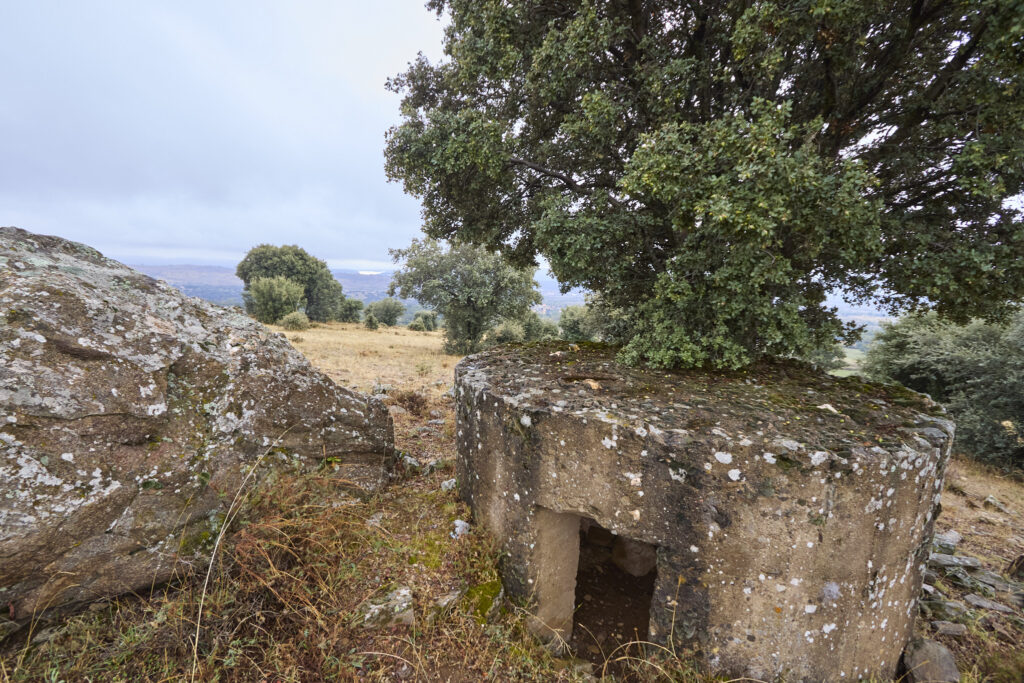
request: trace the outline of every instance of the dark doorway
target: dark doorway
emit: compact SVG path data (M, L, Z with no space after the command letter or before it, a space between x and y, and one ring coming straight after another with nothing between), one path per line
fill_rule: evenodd
M637 645L627 646L631 642L648 640L650 612L656 575L655 546L615 535L589 518L582 518L580 528L580 550L576 581L573 632L571 644L577 656L603 666L606 661L627 655L636 656L640 653ZM606 672L622 674L621 665L610 664Z

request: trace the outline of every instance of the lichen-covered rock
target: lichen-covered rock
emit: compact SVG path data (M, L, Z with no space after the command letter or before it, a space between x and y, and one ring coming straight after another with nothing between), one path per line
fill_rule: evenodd
M177 569L203 563L229 504L251 470L247 486L282 468L308 470L325 466L353 488L372 490L384 483L393 453L393 426L382 403L337 386L277 335L240 313L196 300L74 242L0 227L0 603L6 616L20 622L47 609L85 602L167 581Z
M953 656L947 648L938 642L922 638L916 638L907 645L903 658L906 675L900 680L905 680L909 683L960 683L960 674Z
M903 389L826 376L794 364L766 364L738 373L663 372L624 367L614 362L614 351L584 345L575 351L545 344L468 356L456 368L459 487L477 522L503 546L502 577L509 596L533 601L536 631L567 638L572 629L581 526L593 521L620 537L655 547L656 572L648 638L699 647L708 664L731 674L765 680L818 681L892 676L912 631L954 428L933 402Z

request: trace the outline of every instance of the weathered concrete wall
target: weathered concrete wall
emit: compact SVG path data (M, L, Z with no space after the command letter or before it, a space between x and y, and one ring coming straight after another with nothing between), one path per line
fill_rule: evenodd
M227 508L251 468L261 463L248 485L277 470L325 468L356 489L373 490L385 483L393 452L393 426L384 405L336 385L279 336L242 314L194 299L106 258L82 244L0 227L0 606L0 635L44 610L149 587L205 563Z
M549 532L553 520L587 516L618 535L657 545L657 579L651 614L651 638L698 643L708 662L733 675L813 681L892 675L911 630L954 427L928 399L904 390L825 376L791 365L765 365L745 373L717 374L651 372L618 366L610 352L588 347L576 352L541 346L466 357L456 368L458 467L461 494L507 553L502 576L510 595L534 600L537 615L562 636L568 635L564 610L567 569L578 549L567 548L564 530Z

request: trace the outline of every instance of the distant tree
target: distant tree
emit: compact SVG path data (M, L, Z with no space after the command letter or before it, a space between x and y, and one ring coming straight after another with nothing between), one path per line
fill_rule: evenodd
M843 346L839 344L833 344L819 348L801 359L810 363L820 370L827 371L839 369L845 367L845 350Z
M487 332L482 344L485 348L504 344L517 343L523 342L525 337L524 329L522 324L515 320L502 320Z
M360 322L364 304L361 300L353 298L344 298L338 308L337 320L341 322L356 323Z
M484 333L503 317L514 319L524 315L531 305L541 302L540 295L533 280L533 268L515 268L501 257L482 248L469 245L446 246L434 240L414 240L408 248L389 251L396 262L403 262L401 268L394 274L390 289L391 295L397 292L404 298L413 298L432 307L445 319L445 348L448 353L465 354L479 350Z
M977 320L962 326L942 320L933 314L908 316L894 323L884 323L868 349L863 368L873 378L895 380L912 389L926 393L946 405L957 423L956 448L987 462L1024 468L1024 312L1018 312L1007 324L992 324Z
M268 324L275 323L287 315L297 310L304 302L304 289L301 284L282 276L262 277L252 280L248 289L247 307L251 315L261 322Z
M528 311L519 321L523 328L524 336L524 341L528 342L548 340L558 338L558 326L551 321L543 319L534 311Z
M414 314L413 324L417 322L422 326L425 331L432 331L436 330L438 326L437 313L433 311L420 310ZM411 328L412 323L410 323Z
M373 314L381 324L388 326L393 326L397 324L398 320L405 312L405 305L396 299L390 297L372 302L366 306L366 310L367 314Z
M569 341L594 341L598 329L593 316L588 306L567 306L561 310L559 321L560 335L562 339Z
M372 312L367 311L367 312L364 318L364 325L366 329L373 330L377 330L380 324L379 322Z
M932 308L954 319L1007 315L1009 302L1024 299L1024 219L1019 198L1024 190L1024 9L1019 0L907 1L655 0L608 2L430 0L429 6L446 19L445 58L436 64L421 56L388 86L402 95L402 122L386 135L386 172L422 201L425 233L432 238L470 242L501 251L522 266L544 257L562 286L583 286L624 315L613 340L623 343L622 359L657 366L741 367L765 356L800 357L857 334L825 301L830 289L852 301L875 300L891 313Z
M312 256L303 249L295 245L276 246L264 244L251 249L237 266L236 274L244 283L243 299L248 313L253 314L251 298L251 283L258 278L282 276L303 285L305 312L310 319L321 322L340 319L345 311L345 299L341 285L331 274L325 262Z

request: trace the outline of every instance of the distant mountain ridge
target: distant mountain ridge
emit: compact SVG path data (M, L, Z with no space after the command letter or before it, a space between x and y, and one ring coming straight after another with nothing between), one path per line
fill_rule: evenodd
M187 294L222 305L242 305L243 282L236 277L234 269L229 267L182 264L178 265L133 265L135 269L157 279L163 280ZM371 272L343 269L332 269L332 273L341 284L346 296L359 299L367 303L387 297L393 271ZM548 275L540 272L535 275L544 301L536 308L541 315L557 319L559 310L568 305L583 305L585 292L577 288L562 295L557 281ZM875 307L848 304L836 296L829 296L828 305L836 307L841 318L864 325L870 330L877 329L882 322L891 318Z

